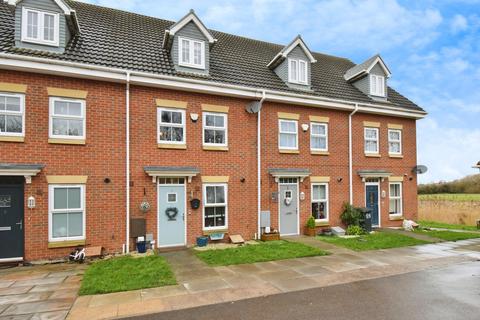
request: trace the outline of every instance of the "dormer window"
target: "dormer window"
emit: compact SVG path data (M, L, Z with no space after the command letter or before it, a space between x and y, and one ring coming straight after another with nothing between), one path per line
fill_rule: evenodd
M59 14L57 13L47 12L23 7L22 32L22 41L54 46L59 46Z
M308 70L307 63L305 60L297 59L288 59L289 63L289 82L293 83L306 84L307 84L307 74Z
M370 93L371 95L384 97L385 95L385 77L383 76L371 74L370 77Z
M194 68L205 69L205 42L196 40L179 37L179 65Z

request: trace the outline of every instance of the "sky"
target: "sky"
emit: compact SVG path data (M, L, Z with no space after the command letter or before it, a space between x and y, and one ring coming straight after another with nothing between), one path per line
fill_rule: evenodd
M212 1L208 0L84 0L82 1L175 21L184 16L192 8L208 28L247 37L286 45L300 33L310 49L314 51L348 58L357 64L379 52L393 74L388 84L425 109L430 114L417 123L417 151L418 163L428 166L428 172L418 177L420 183L457 179L470 174L479 173L471 167L480 160L480 0L451 1L447 0L400 1L392 0L376 0L366 1L344 0L315 1L307 0L243 0L239 1L221 0Z

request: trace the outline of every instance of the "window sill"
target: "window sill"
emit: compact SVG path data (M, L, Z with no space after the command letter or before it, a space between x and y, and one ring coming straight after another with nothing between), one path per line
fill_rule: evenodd
M317 221L316 219L315 224L316 227L328 226L330 225L328 221L323 221L319 220Z
M299 150L283 149L279 149L279 153L286 154L298 154L300 153Z
M376 153L365 153L365 157L371 157L380 158L381 156L380 154Z
M203 235L207 235L206 236L217 233L228 233L228 229L227 228L223 228L221 229L203 229Z
M389 154L389 157L392 158L403 158L403 154Z
M404 220L404 219L403 215L395 215L391 214L393 215L389 215L389 220L392 221L397 221Z
M186 144L174 144L162 143L158 143L158 148L163 149L187 149L187 148Z
M24 140L25 138L21 136L0 136L0 141L3 142L24 142Z
M48 141L48 143L53 144L63 144L80 145L84 145L86 144L86 140L84 139L73 139L55 138L49 138Z
M311 153L311 155L318 155L327 156L331 154L327 151L316 151L312 150Z
M203 149L203 150L210 151L229 151L229 150L228 146L205 146L204 144Z
M49 242L48 244L48 248L61 248L70 247L81 246L85 245L86 241L84 240L67 240L65 241L59 241Z

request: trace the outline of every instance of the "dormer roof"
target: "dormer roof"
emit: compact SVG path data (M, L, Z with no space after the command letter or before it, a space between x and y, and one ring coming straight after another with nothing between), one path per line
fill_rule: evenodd
M168 48L172 44L172 40L175 34L190 22L193 22L208 41L211 45L217 41L214 37L206 27L201 21L195 13L192 8L187 15L186 15L167 29L165 30L165 34L163 42L163 47Z
M392 76L390 71L379 54L377 54L362 63L358 64L351 68L346 71L344 76L345 80L349 81L354 80L364 75L368 74L373 67L378 63L384 71L386 76L388 77Z
M293 41L283 48L267 65L270 69L274 69L277 66L287 57L290 52L298 46L302 49L307 57L311 63L315 63L317 60L313 57L312 53L307 46L303 40L300 35L297 35Z
M62 0L52 0L64 13L67 17L68 18L70 18L69 25L73 30L76 34L76 32L80 33L80 28L77 17L76 16L76 11L69 6L66 1ZM24 0L3 0L6 2L11 5L15 6L21 3Z

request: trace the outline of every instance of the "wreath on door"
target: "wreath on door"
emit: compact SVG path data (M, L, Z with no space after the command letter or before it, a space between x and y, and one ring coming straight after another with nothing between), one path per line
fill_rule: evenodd
M169 221L175 221L178 214L178 209L174 207L170 207L165 210L165 213L168 218Z

